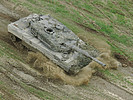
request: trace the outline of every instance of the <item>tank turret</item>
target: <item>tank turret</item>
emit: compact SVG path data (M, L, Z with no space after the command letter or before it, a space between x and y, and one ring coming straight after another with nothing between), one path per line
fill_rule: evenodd
M34 36L40 40L46 45L47 45L48 48L51 49L56 52L67 52L71 49L69 48L64 47L63 43L64 44L68 42L72 44L73 45L79 45L78 43L79 39L74 33L65 26L56 20L52 18L48 15L47 18L43 18L42 16L38 16L34 17L35 19L36 20L31 20L30 22L30 26L31 32Z

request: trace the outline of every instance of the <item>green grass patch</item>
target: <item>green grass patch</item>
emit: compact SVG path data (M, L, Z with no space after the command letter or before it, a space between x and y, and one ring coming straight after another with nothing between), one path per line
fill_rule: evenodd
M126 23L125 16L117 14L116 15L117 19L116 22L120 25L125 25Z
M4 84L4 82L2 81L0 81L0 85Z
M36 0L26 0L29 1L31 3L36 4L37 3Z
M2 97L4 96L0 94L0 100L7 100Z
M113 25L106 24L105 22L98 20L97 19L96 24L102 29L99 29L99 31L105 33L105 35L109 35L114 32L114 30Z
M6 84L2 81L0 81L0 88L6 91L10 94L12 95L16 93L16 91L12 89L5 85ZM0 100L1 100L1 99L0 98Z
M15 3L19 1L17 0L9 0Z
M121 36L117 34L110 34L110 37L114 40L118 41L119 43L123 43L122 44L131 46L132 44L131 38L126 36L127 35L121 35Z
M104 70L98 69L98 71L103 72L101 73L105 73L103 74L111 80L115 82L117 80L118 82L118 80L123 82L124 84L125 82L131 85L133 85L133 83L124 78L122 74L118 73L116 74L112 73L108 70Z
M30 86L25 85L27 84L22 83L22 85L21 83L22 87L31 93L43 99L48 100L53 100L57 98L51 94L50 93L46 91L42 91L34 88Z
M1 58L4 54L0 48L0 56Z
M15 90L10 90L9 93L11 94L15 94L16 93Z
M112 51L118 53L122 55L124 55L123 51L119 48L114 45L108 41L107 42L111 47Z
M93 0L93 4L101 6L105 5L104 4L102 1L98 0Z

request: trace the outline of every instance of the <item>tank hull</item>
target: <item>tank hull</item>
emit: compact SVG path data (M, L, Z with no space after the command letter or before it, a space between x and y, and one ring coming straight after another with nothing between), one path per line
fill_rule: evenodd
M69 56L64 60L64 56L63 58L64 52L61 52L55 51L51 49L46 45L47 43L47 42L45 43L43 42L34 35L31 32L31 28L29 28L29 26L28 22L22 21L26 19L31 19L32 17L30 14L29 16L21 19L8 25L8 32L9 32L14 35L18 38L25 42L25 43L31 47L32 47L38 51L42 53L46 56L56 64L64 70L69 73L74 74L78 73L81 68L85 67L85 65L89 64L91 61L91 59L87 59L86 61L86 57L82 56L83 55L81 54L76 51L72 51L71 53L65 55ZM78 38L82 44L86 44L83 41ZM46 15L42 16L47 18L50 15ZM91 51L91 54L94 54L94 52L92 53ZM82 66L80 66L81 64L79 63L82 63ZM81 56L79 56L80 54Z

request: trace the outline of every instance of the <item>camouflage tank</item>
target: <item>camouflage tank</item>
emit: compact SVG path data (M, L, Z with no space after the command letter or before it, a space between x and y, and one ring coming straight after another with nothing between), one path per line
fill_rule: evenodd
M82 68L89 64L92 60L96 61L102 65L105 66L105 64L104 64L96 59L95 59L99 54L99 53L96 49L91 46L90 46L85 43L76 35L64 25L49 15L44 15L32 14L27 17L19 19L19 20L8 25L8 30L12 35L13 33L12 39L15 40L21 40L25 43L29 45L31 47L39 51L49 58L51 60L60 67L67 72L71 74L75 74L79 72L81 68Z

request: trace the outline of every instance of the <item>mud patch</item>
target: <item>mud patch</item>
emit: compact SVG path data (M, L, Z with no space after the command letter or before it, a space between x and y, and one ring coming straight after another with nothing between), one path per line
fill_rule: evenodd
M0 12L0 17L1 17L10 21L13 22L17 20L19 20L13 17Z
M81 70L78 74L74 75L69 75L63 70L59 67L53 63L42 54L37 52L38 53L30 52L28 54L27 60L31 65L31 66L39 71L44 75L49 78L58 79L62 80L64 83L72 85L76 85L77 87L77 85L88 84L89 81L92 76L92 75L95 71L94 69L98 67L98 68L102 68L102 66L98 64L97 63L92 61L90 64L83 68ZM109 54L104 53L106 54L101 54L99 58L98 59L106 63L107 67L105 68L111 68L116 69L119 65L120 63L108 55Z
M121 62L123 67L125 67L129 66L133 67L133 62L128 60L126 57L118 53L114 53L114 57L120 62Z

